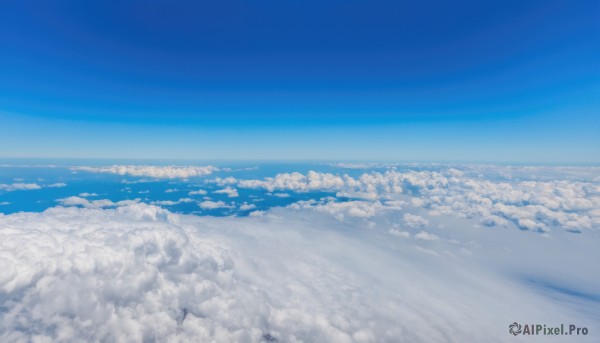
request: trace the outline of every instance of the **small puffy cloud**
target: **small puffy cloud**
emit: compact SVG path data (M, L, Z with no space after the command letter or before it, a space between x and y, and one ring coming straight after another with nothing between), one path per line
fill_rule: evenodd
M159 166L137 165L114 165L107 167L91 167L83 166L70 168L74 170L101 173L107 173L140 177L145 177L174 179L176 178L183 179L200 176L208 175L220 169L213 166Z
M58 182L60 183L55 183L47 185L46 187L53 188L61 188L67 186L67 184L66 183Z
M63 206L79 206L85 208L99 209L104 208L126 206L134 203L138 203L141 199L129 200L125 200L114 202L108 199L93 200L91 201L87 199L81 197L73 196L69 197L55 200Z
M439 240L439 238L437 235L433 234L423 231L422 231L414 235L415 239L424 240L428 241Z
M286 198L290 196L288 193L271 193L272 196L283 198Z
M199 207L203 209L207 209L211 210L212 209L227 208L231 208L231 206L222 201L215 201L207 200L199 203Z
M174 189L169 189L165 190L165 193L172 193L177 192L180 190L178 189L172 188Z
M12 203L5 201L1 202L0 201L0 205L9 205Z
M428 224L428 220L418 215L410 214L411 213L406 213L403 217L402 221L407 227L416 228L422 227Z
M254 204L250 204L244 203L238 208L242 211L247 211L252 210L256 208L256 205Z
M236 184L239 181L235 178L230 176L225 178L216 177L214 181L215 183L221 186L228 185Z
M165 206L170 206L177 205L183 203L188 203L195 202L195 200L190 198L181 198L176 201L168 200L166 200L154 201L150 203L154 205Z
M199 190L191 191L187 194L190 195L206 195L207 193L208 192L202 189L197 189Z
M79 197L95 197L99 195L96 193L92 193L84 192L79 194Z
M225 194L229 197L238 197L239 195L237 189L232 188L230 187L226 187L226 188L212 192L214 193L221 194Z
M35 190L43 188L39 185L35 183L13 183L11 184L0 184L0 190L3 190L8 192L12 191L23 190Z

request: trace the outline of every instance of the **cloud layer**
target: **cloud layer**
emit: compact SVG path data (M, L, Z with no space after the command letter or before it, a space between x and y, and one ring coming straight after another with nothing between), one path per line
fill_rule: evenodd
M445 231L414 217L406 217L407 235L388 235L387 216L381 212L368 218L375 225L363 226L366 216L361 214L341 223L326 212L311 209L276 209L260 217L222 218L176 215L158 207L141 203L111 204L71 198L62 203L78 203L85 207L56 207L41 213L19 213L0 216L0 340L13 342L48 341L80 342L87 341L141 342L145 341L286 342L384 342L505 341L507 325L516 320L532 320L551 323L574 322L594 328L598 325L570 301L556 301L556 295L544 296L542 288L534 288L512 276L522 271L508 257L520 259L530 254L552 257L546 249L562 256L572 256L575 250L585 253L598 239L573 241L569 246L559 245L539 235L527 235L524 239L526 250L513 239L523 232L512 230L497 230L486 239L474 228ZM564 265L554 265L553 280L564 287L570 275ZM497 247L504 245L511 253L489 250L488 239ZM593 290L598 281L592 272L585 281ZM528 264L535 265L537 259L529 257ZM508 258L500 267L495 262ZM592 253L585 258L598 257Z

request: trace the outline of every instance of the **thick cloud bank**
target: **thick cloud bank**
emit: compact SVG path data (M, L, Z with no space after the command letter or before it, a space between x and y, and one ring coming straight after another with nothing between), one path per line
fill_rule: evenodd
M107 167L91 167L83 166L70 168L73 170L77 170L100 173L107 173L140 177L165 178L169 179L194 177L208 175L219 169L213 166L188 166L184 167L176 166L151 166L129 165L114 165Z
M354 214L341 219L336 215L353 211L352 207L329 209L325 203L273 210L251 218L220 218L177 215L150 204L96 202L74 197L61 203L85 207L54 207L42 213L19 213L0 216L0 342L97 342L384 342L509 341L508 325L514 321L538 323L587 325L590 336L577 337L577 341L595 341L600 330L597 291L600 279L593 267L599 239L596 234L576 235L564 232L552 239L537 234L515 230L476 228L466 219L445 223L457 229L444 228L415 214L401 216L398 221L389 221L388 213L377 209L384 204L367 202ZM545 343L553 337L540 337Z

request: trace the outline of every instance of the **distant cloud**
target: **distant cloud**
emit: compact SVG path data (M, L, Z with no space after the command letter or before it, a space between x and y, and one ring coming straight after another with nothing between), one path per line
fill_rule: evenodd
M214 193L221 194L225 194L229 197L238 197L239 195L237 189L232 188L230 187L226 187L226 188L212 192Z
M115 207L126 206L131 204L138 203L141 199L129 200L124 200L116 202L107 199L95 200L91 201L81 197L71 196L69 197L55 200L63 206L80 206L86 208L90 208L97 209Z
M83 192L85 193L80 193L79 196L82 197L95 197L99 195L97 193L93 193Z
M21 190L35 190L43 188L39 185L35 183L14 183L12 184L0 184L0 190L3 190L8 192L12 191Z
M374 172L364 173L358 177L311 171L306 174L296 173L283 173L260 180L236 180L239 188L261 188L269 191L282 190L299 192L318 191L335 192L338 197L358 198L371 203L352 202L348 204L334 202L329 204L314 204L299 202L297 207L313 207L321 211L334 211L341 215L371 217L378 211L392 210L399 211L405 203L425 210L429 216L449 215L462 218L478 217L484 226L513 225L521 229L542 232L547 232L553 227L573 232L581 232L595 228L600 230L600 186L594 183L595 168L558 167L541 169L537 167L500 167L488 168L476 165L446 167L440 166L433 170L399 172L393 169L382 173ZM418 227L427 225L428 219L408 213L402 220L407 227ZM539 175L549 180L533 180L513 181L512 174L522 178ZM568 177L572 174L580 177L584 176L588 181L561 179L559 177Z
M0 184L0 190L3 190L8 192L12 191L25 190L38 190L44 188L57 188L64 187L67 185L64 183L56 183L45 185L40 185L36 183L13 183L11 184Z
M199 207L203 209L211 209L228 208L232 208L230 207L232 206L228 205L222 201L215 201L207 200L199 203Z
M190 203L195 202L195 200L190 198L180 198L180 199L176 201L168 200L163 200L150 202L152 203L150 204L162 206L166 205L168 206L177 205L183 203Z
M107 167L91 167L83 166L70 168L73 170L101 173L107 173L140 177L145 177L174 179L177 178L183 179L193 177L208 175L220 169L213 166L158 166L136 165L115 165Z
M244 203L238 208L242 211L248 211L254 209L256 209L256 205L254 204L250 204Z
M187 194L190 195L206 195L207 193L207 191L200 189L195 191L191 191Z

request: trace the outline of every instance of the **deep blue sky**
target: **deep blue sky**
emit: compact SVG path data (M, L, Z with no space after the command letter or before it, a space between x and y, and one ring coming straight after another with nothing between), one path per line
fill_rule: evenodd
M231 158L453 160L534 162L600 162L600 1L260 1L10 1L0 1L0 157L25 156L52 157Z

